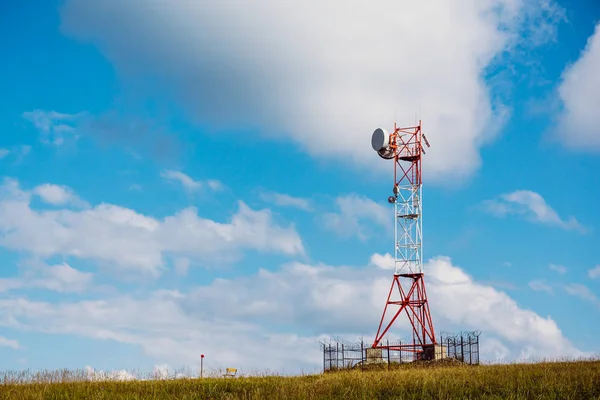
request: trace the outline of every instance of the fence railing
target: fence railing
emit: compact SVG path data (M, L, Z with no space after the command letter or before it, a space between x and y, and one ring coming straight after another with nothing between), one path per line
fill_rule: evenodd
M436 345L421 346L415 349L413 342L391 341L386 341L376 348L371 348L371 346L363 341L351 343L336 341L328 343L321 343L323 351L323 367L324 371L355 368L363 368L368 365L379 364L399 364L421 360L440 360L447 359L456 360L471 365L479 364L479 340L480 330L471 332L461 332L456 334L448 333L442 333Z

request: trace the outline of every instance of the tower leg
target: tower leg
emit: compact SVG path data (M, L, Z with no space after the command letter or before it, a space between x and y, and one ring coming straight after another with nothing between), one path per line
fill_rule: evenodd
M437 343L427 298L425 285L422 272L413 274L404 274L394 275L392 283L376 336L372 346L374 348L385 348L404 351L413 352L418 360L422 358L429 359L434 357L434 348ZM382 340L397 318L402 312L406 313L412 327L413 343L409 343L397 346L386 346L380 345ZM409 281L410 285L409 289L405 291L400 280ZM392 295L397 287L400 299L398 300L392 300ZM384 321L387 314L391 314L391 318L388 323L384 325ZM394 306L398 307L394 312Z

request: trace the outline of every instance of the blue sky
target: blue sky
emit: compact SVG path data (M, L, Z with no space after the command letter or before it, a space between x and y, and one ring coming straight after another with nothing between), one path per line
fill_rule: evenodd
M593 2L548 2L541 6L532 1L435 2L406 6L388 0L366 5L308 2L302 7L285 7L267 2L192 3L70 1L3 2L0 42L8 56L0 66L0 262L0 369L91 368L106 370L196 367L203 352L209 369L235 365L246 371L273 370L293 373L321 368L318 341L330 336L373 337L391 277L388 254L393 248L392 211L386 200L392 190L392 167L369 148L373 129L412 124L419 112L432 147L424 159L424 240L425 270L436 331L482 329L482 353L487 361L599 353L595 332L600 328L599 188L600 107L600 8ZM406 325L399 325L394 335L406 335Z

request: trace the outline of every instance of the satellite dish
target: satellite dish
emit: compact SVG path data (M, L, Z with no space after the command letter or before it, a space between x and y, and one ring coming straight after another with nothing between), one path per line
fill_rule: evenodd
M379 128L378 128L373 132L372 137L372 146L375 151L379 151L388 147L389 143L389 136L388 132L383 129Z
M389 135L387 131L381 128L377 128L372 135L372 146L375 151L379 154L379 156L385 159L390 159L394 158L394 150L389 147Z

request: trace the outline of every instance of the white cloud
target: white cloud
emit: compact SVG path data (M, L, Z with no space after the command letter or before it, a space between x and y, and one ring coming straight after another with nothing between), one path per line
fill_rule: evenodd
M157 379L166 379L170 376L168 371L169 369L168 365L164 364L162 365L158 365L154 366L153 372L153 376Z
M67 137L77 139L80 135L76 130L77 122L86 115L83 113L73 114L59 113L55 111L49 111L36 109L32 111L23 113L22 117L31 122L40 134L40 140L44 143L58 146L62 145Z
M212 190L217 191L222 190L224 186L223 185L220 181L213 179L209 179L211 180L207 180L206 183Z
M62 293L82 293L92 285L93 274L76 270L66 263L51 266L36 264L30 265L23 277L17 278L0 278L0 293L12 290L32 288L40 288Z
M377 267L381 269L393 270L394 268L394 258L391 254L387 253L383 255L376 253L371 256L370 261L370 265L376 266Z
M38 280L33 280L27 284L30 285L36 285L51 290L64 293L74 292L77 293L81 293L89 287L92 282L93 274L88 272L81 272L73 268L66 263L63 263L43 268L40 271L43 277Z
M7 156L10 153L8 149L2 148L0 148L0 160Z
M480 344L479 342L480 349L487 357L492 363L496 362L500 362L507 361L511 353L510 349L499 340L495 338L487 338L484 336L480 338Z
M16 350L20 349L21 347L18 341L16 340L7 339L6 337L0 336L0 347L9 347Z
M339 210L337 213L324 213L323 220L326 228L331 230L344 237L356 236L362 240L366 239L373 234L372 226L382 227L388 229L393 226L393 208L381 205L366 197L353 194L341 196L336 199L336 205Z
M565 291L569 294L573 296L578 297L582 299L590 302L600 307L600 299L586 286L582 284L570 283L572 284L565 285Z
M46 183L33 188L32 193L40 197L45 202L52 205L64 205L69 204L83 208L88 207L87 203L81 200L69 187Z
M282 227L275 222L270 211L266 209L255 211L242 202L238 202L238 210L227 223L222 223L199 217L196 208L190 207L159 220L127 208L103 203L86 210L72 210L64 209L39 211L31 208L29 193L20 189L17 181L7 179L0 188L0 244L9 249L23 251L44 258L60 255L94 260L110 268L117 268L122 272L143 272L156 275L164 268L164 257L168 255L185 257L206 262L223 262L236 260L242 250L252 250L281 253L288 255L302 254L304 250L302 242L293 225Z
M0 293L1 293L21 288L24 286L24 282L18 279L12 278L0 278Z
M144 298L139 296L114 296L105 300L51 303L13 298L0 300L0 325L53 333L70 334L140 346L157 364L182 365L197 365L201 354L206 354L206 370L234 366L245 372L272 370L285 374L320 370L323 360L317 342L327 337L338 336L352 341L364 334L367 341L374 336L392 278L390 271L377 267L356 267L313 265L291 262L274 271L259 270L257 274L216 280L206 286L200 286L187 293L169 290L159 290ZM554 321L522 308L505 293L475 281L446 257L436 257L425 264L428 296L437 332L482 329L482 358L512 360L529 355L535 357L577 356L582 354L564 337ZM409 334L407 318L401 318L390 336L407 338ZM374 256L370 260L383 260L386 256ZM231 349L231 343L236 343L235 351Z
M588 273L589 277L593 279L600 277L600 265L597 265L597 266L589 270Z
M552 288L548 285L542 281L538 280L534 280L534 281L529 282L529 286L532 290L537 291L545 291L551 293L552 293Z
M166 170L161 172L161 177L170 180L177 181L183 185L187 189L191 191L199 190L203 185L199 182L194 180L187 175L179 171Z
M170 170L165 170L161 172L161 177L165 178L165 179L178 182L188 191L193 192L200 190L207 186L211 189L216 191L222 189L222 184L217 180L209 180L205 182L196 181L186 174L182 172L178 171Z
M524 349L531 351L533 357L577 356L582 354L565 338L555 322L550 317L544 318L530 310L520 308L515 301L503 292L476 282L461 269L452 265L450 259L445 257L439 257L430 261L425 267L429 274L428 291L431 287L432 312L438 311L438 322L446 320L455 324L459 324L471 329L481 329L488 336L499 338L506 345L512 347L512 358L518 353L520 357L525 357Z
M85 366L85 376L88 380L93 381L131 381L137 379L134 375L126 370L100 371L96 370L90 366Z
M600 22L595 27L594 33L588 39L587 43L578 60L563 71L561 84L558 89L558 93L563 105L563 109L560 115L556 129L554 133L564 146L570 149L600 152L600 115L597 110L600 103L600 77L598 73L600 69Z
M283 207L294 207L306 211L311 211L312 207L310 201L307 199L296 197L291 196L287 194L268 192L261 192L260 195L261 199L267 202Z
M550 264L549 267L552 270L560 274L564 274L567 272L567 268L561 265Z
M31 329L50 334L65 334L82 336L100 340L109 340L141 347L146 354L159 362L180 366L191 366L199 363L199 354L206 354L205 367L207 375L214 369L234 366L250 372L255 369L276 371L280 373L299 372L302 367L320 369L318 337L301 337L293 333L287 334L272 333L255 323L240 322L213 314L207 318L194 316L188 306L181 306L181 295L176 292L160 291L145 299L134 299L128 296L115 297L104 300L72 302L54 304L23 299L0 299L0 325L21 329ZM208 303L201 307L209 311L215 308L216 304ZM232 350L230 343L236 343L240 347ZM221 298L228 297L222 293Z
M178 101L195 121L218 130L243 126L256 127L266 136L291 138L315 156L355 163L372 171L387 168L369 147L370 135L377 126L392 127L395 116L401 126L412 124L416 114L422 110L425 130L433 146L428 152L425 173L439 182L451 177L453 182L471 175L481 164L479 149L496 136L507 114L506 106L492 96L483 76L495 59L522 45L535 45L553 37L557 10L554 2L547 1L541 6L533 0L432 1L405 3L389 0L365 2L331 1L324 6L320 1L253 2L237 1L215 2L111 2L70 0L61 8L62 32L96 44L114 64L125 81L135 87L152 76L157 84L146 92L164 100ZM446 134L451 125L453 134ZM330 21L345 21L341 25ZM173 96L167 99L165 91Z
M555 210L549 206L541 195L535 192L526 190L518 190L511 193L500 195L497 199L487 200L482 203L484 210L498 217L503 217L510 214L523 215L529 221L555 226L568 230L576 230L580 232L585 232L585 228L572 216L567 219L561 218Z

